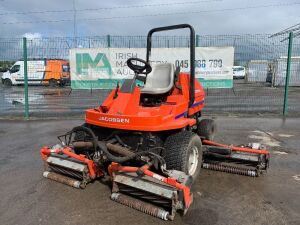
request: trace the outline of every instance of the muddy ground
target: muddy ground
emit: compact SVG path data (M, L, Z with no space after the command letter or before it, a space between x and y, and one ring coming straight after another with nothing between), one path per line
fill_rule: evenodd
M90 185L84 190L79 190L42 178L43 164L39 155L40 146L53 144L57 142L56 135L63 133L72 127L81 124L81 120L17 121L0 121L0 181L0 220L1 225L15 224L101 224L106 225L125 224L129 225L154 224L218 225L286 224L295 225L300 224L300 119L260 118L216 117L218 128L218 134L216 138L219 141L238 144L252 142L260 142L267 145L271 152L271 163L268 173L258 178L247 177L205 170L201 171L200 176L193 187L194 203L185 217L177 216L173 222L165 222L121 205L110 200L110 187L98 181Z

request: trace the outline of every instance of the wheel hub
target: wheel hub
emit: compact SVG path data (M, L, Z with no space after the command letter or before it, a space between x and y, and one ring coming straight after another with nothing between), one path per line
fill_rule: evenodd
M193 146L191 151L189 155L188 162L188 174L191 176L193 176L197 169L198 165L198 160L199 152L197 146Z

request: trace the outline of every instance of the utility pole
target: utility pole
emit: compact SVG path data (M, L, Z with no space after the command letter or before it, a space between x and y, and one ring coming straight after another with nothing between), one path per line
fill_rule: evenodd
M73 0L73 29L74 45L75 49L77 46L77 20L76 22L77 18L76 3L75 1L77 0Z

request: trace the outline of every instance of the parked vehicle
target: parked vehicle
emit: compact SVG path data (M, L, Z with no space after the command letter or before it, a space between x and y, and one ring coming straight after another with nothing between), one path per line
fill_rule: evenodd
M34 60L28 60L27 62L28 80L28 84L37 84L48 85L53 87L59 85L63 86L70 83L70 68L68 60L56 59L36 59ZM20 61L17 61L7 72L3 73L2 79L2 83L6 86L16 85L20 84L24 84L24 60Z
M244 79L246 74L246 72L245 67L241 66L233 66L233 78L236 79Z
M273 74L272 70L269 69L267 73L266 80L267 83L272 83L273 75Z

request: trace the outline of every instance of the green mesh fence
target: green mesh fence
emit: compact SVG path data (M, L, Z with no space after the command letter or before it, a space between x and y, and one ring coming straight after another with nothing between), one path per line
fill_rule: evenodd
M269 35L262 34L250 35L197 35L196 41L197 47L213 47L234 46L234 66L245 66L246 74L245 79L234 79L233 89L206 89L205 114L263 114L268 113L281 115L283 104L288 41L281 42L282 37L269 38ZM68 84L62 85L57 84L49 86L47 82L42 82L42 84L29 85L29 111L31 117L59 117L82 116L85 109L100 105L110 90L72 90ZM146 48L146 36L95 36L93 37L81 37L75 38L57 37L34 39L27 39L27 45L28 59L32 60L59 59L69 60L69 51L73 48L101 48L105 47L118 48ZM10 86L9 80L4 79L14 63L23 58L22 38L0 39L0 76L2 80L0 87L0 116L24 116L24 88L23 84ZM300 115L300 41L296 37L293 44L293 54L291 70L291 78L289 92L289 115ZM189 36L153 36L153 48L159 48L189 47Z

